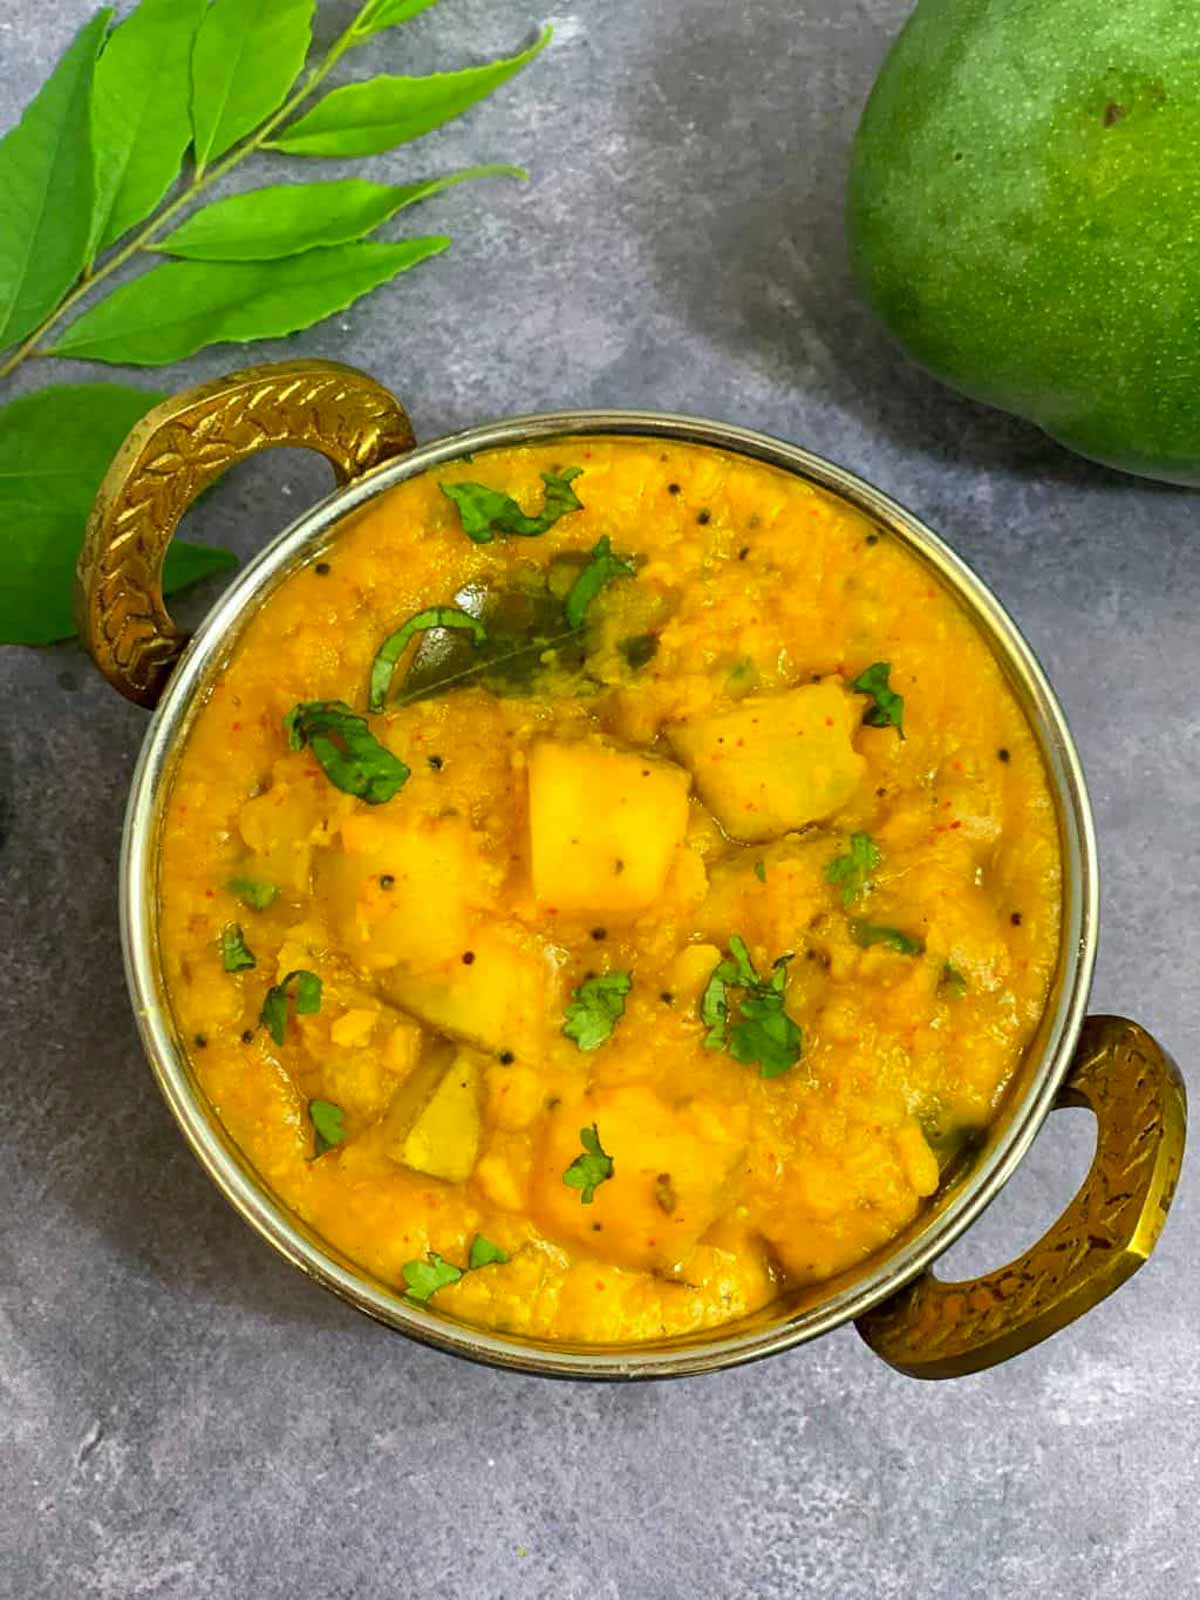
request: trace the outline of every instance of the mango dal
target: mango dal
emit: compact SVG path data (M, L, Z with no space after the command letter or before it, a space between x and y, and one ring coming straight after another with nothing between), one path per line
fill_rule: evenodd
M253 616L190 730L164 816L160 884L163 957L174 1014L200 1083L224 1125L283 1204L367 1271L416 1301L485 1327L559 1341L635 1342L717 1326L863 1261L912 1221L949 1161L985 1128L1040 1019L1058 954L1061 871L1054 808L1034 738L982 636L922 564L859 513L792 476L739 457L670 441L585 438L466 457L399 485L355 517Z

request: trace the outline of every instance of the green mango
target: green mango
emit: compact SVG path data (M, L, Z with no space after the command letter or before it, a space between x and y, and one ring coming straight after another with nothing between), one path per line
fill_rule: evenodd
M853 267L868 300L904 349L933 374L970 396L1032 420L1069 448L1112 467L1176 483L1200 485L1200 7L1195 0L920 0L881 71L857 132L849 191L848 226Z

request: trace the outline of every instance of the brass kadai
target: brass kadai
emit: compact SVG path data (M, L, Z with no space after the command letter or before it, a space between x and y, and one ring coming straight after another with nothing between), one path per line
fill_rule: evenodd
M1147 1259L1163 1227L1183 1158L1186 1113L1183 1081L1172 1059L1135 1022L1084 1015L1097 946L1097 852L1085 782L1063 713L1033 654L993 594L931 530L872 486L807 451L760 434L700 419L636 411L580 411L508 419L417 448L405 410L373 378L333 362L301 361L248 369L163 402L135 427L103 483L89 522L79 569L78 612L83 639L103 673L128 698L155 709L132 783L121 854L121 917L127 976L140 1032L159 1085L198 1159L239 1213L288 1260L367 1314L423 1342L493 1365L546 1374L605 1379L674 1376L711 1371L782 1351L852 1320L871 1349L893 1366L916 1377L949 1378L1003 1362L1069 1324L1112 1292ZM672 438L740 454L799 476L856 507L908 547L957 598L986 637L1036 736L1055 799L1064 871L1063 923L1058 967L1043 1019L981 1149L946 1173L938 1193L908 1229L863 1265L826 1283L789 1293L748 1319L701 1334L628 1346L566 1345L489 1332L413 1304L333 1249L284 1208L226 1134L192 1075L163 983L157 925L157 868L164 802L193 716L233 649L243 624L285 578L335 539L342 519L400 482L468 452L588 433ZM175 528L190 503L230 465L274 445L312 447L330 460L341 488L276 537L230 586L189 643L171 620L161 596L162 563ZM967 1282L946 1283L932 1275L932 1264L986 1207L1018 1165L1048 1114L1060 1105L1086 1105L1096 1117L1099 1137L1091 1169L1075 1199L1040 1241L1005 1268Z

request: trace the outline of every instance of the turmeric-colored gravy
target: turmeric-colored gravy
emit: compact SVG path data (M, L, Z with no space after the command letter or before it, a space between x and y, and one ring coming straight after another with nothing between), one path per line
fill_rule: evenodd
M982 637L925 566L857 512L785 473L709 449L650 439L577 439L479 454L406 481L354 518L255 614L191 729L166 811L160 889L164 959L173 1007L200 1081L224 1125L284 1204L369 1272L421 1303L490 1328L564 1341L639 1341L722 1324L861 1261L910 1223L954 1154L987 1123L1038 1022L1057 957L1061 880L1054 809L1034 738Z

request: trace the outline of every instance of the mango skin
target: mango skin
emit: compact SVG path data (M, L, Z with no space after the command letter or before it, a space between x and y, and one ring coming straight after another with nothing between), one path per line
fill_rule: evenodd
M974 398L1032 420L1073 451L1122 470L1180 484L1200 485L1200 21L1193 0L921 0L885 62L862 119L853 152L847 218L852 265L867 300L909 355L939 378Z

